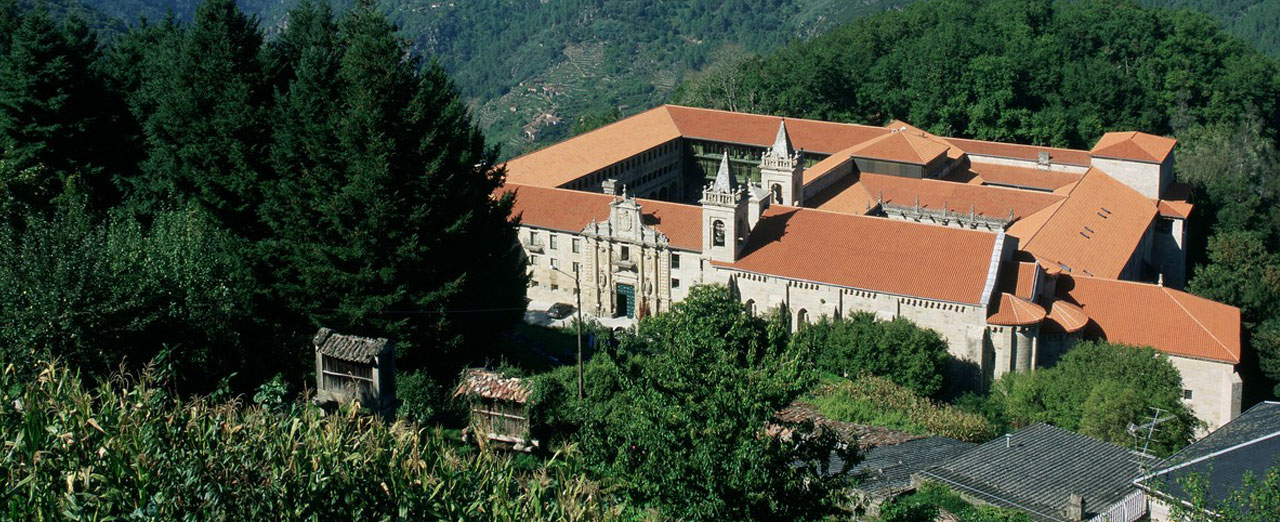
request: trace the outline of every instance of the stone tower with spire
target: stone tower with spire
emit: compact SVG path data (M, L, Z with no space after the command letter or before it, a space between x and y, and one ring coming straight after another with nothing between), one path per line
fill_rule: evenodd
M793 148L783 119L778 129L774 144L763 153L760 165L762 187L769 192L772 203L800 207L803 203L803 169L802 152Z
M748 200L746 188L740 185L730 171L727 151L722 158L715 180L704 188L701 201L703 221L703 253L713 261L730 262L736 261L749 233L748 214Z

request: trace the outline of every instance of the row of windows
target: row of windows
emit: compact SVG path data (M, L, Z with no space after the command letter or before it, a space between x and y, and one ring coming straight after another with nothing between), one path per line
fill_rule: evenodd
M553 250L558 250L559 248L558 234L549 231L548 249ZM581 245L581 239L573 236L571 239L571 249L572 253L580 253ZM540 244L538 242L539 232L535 230L531 230L528 232L529 244L534 245Z

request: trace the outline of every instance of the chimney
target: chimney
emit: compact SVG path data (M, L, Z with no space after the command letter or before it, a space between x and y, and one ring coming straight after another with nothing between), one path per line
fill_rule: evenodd
M1084 499L1079 493L1073 493L1069 495L1064 513L1066 520L1074 522L1084 521Z
M1047 151L1040 151L1038 154L1037 167L1042 170L1048 170L1050 163L1050 153Z

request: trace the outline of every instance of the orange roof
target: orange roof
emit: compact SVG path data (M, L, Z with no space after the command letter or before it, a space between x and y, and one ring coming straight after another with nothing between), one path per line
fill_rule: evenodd
M1090 152L1091 156L1125 159L1154 163L1162 163L1169 155L1178 141L1172 139L1134 131L1126 132L1110 132L1103 135Z
M507 179L510 183L551 187L560 186L680 137L679 131L664 107L658 107L509 161L507 165Z
M1165 191L1162 198L1158 203L1158 208L1161 216L1174 217L1184 219L1189 218L1194 206L1190 201L1192 187L1189 184L1177 182L1170 185Z
M1063 274L1057 282L1058 297L1079 305L1091 320L1086 330L1086 335L1105 339L1110 342L1152 347L1169 354L1238 364L1241 359L1241 326L1240 309L1165 287L1143 283L1069 275Z
M958 213L968 213L971 208L979 215L995 218L1007 218L1012 211L1015 218L1020 218L1034 213L1063 199L1060 195L999 187L992 187L928 179L916 179L877 174L864 173L840 181L825 189L807 202L807 206L838 212L862 214L866 212L866 204L876 205L877 200L902 206L914 206L918 203L922 208L940 210L944 207Z
M982 304L997 235L992 233L783 206L773 206L766 211L750 235L742 256L736 263L713 263L733 269L893 294L962 303Z
M949 151L950 147L937 141L929 139L914 132L909 130L892 132L865 142L847 150L849 155L856 157L868 158L919 165L925 165L944 155Z
M1034 299L1037 264L1033 262L1022 261L1005 263L1001 266L998 282L999 290L1023 299Z
M999 302L995 310L987 319L987 324L1003 326L1022 326L1036 324L1042 321L1046 316L1045 310L1039 305L1007 293L1001 293Z
M956 138L941 138L949 143L962 149L970 154L1009 158L1034 162L1038 160L1040 151L1049 151L1051 163L1082 166L1088 166L1092 163L1088 152L1078 150L1018 144L1003 143Z
M579 232L593 221L604 221L608 219L613 196L579 191L523 185L509 184L499 192L515 191L516 199L512 213L520 218L522 224L569 232ZM702 251L701 224L701 207L646 199L637 199L637 203L641 206L644 222L667 236L671 247L687 250Z
M681 135L687 138L746 144L766 147L773 144L782 118L771 116L671 105L665 105L659 108L666 111ZM887 129L871 126L829 122L804 119L786 118L787 131L794 147L815 153L830 154L888 133Z
M1054 190L1079 180L1082 174L1040 169L1032 167L1023 167L975 162L971 161L969 170L975 175L981 178L981 182L985 184L993 184L1040 190Z
M1050 303L1046 322L1042 331L1049 332L1075 333L1084 328L1089 320L1089 316L1078 306L1060 299L1053 299Z
M1048 216L1039 230L1030 230L1035 221L1015 230L1011 227L1010 233L1023 240L1020 248L1048 262L1062 264L1071 273L1112 278L1119 277L1135 251L1156 213L1155 203L1101 171L1090 169L1053 214ZM1033 216L1038 220L1043 216Z

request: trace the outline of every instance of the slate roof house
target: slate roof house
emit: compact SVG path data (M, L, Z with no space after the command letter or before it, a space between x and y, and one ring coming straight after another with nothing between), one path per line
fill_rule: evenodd
M1154 473L1142 477L1134 483L1149 494L1152 522L1171 521L1171 505L1178 503L1188 507L1193 499L1183 485L1194 476L1204 480L1205 489L1203 501L1211 505L1219 504L1240 488L1247 473L1261 481L1269 468L1280 466L1280 402L1263 402L1251 408L1229 423L1164 460Z
M875 446L865 451L863 458L850 471L857 482L853 487L859 505L864 506L867 515L878 516L880 505L898 495L914 489L913 475L940 462L953 458L973 449L978 444L937 436L929 436L895 444ZM840 472L839 468L832 466L832 472Z
M1046 522L1067 522L1089 520L1128 522L1140 519L1147 514L1146 496L1133 482L1148 458L1124 448L1042 423L1037 423L981 445L914 475L914 481L936 481L948 486L972 502L993 505L1024 512L1034 520Z
M1137 132L1106 133L1090 151L948 138L897 121L877 127L663 105L507 162L507 184L493 195L515 194L514 213L520 217L519 241L529 264L530 299L574 302L575 274L581 283L583 312L600 317L638 317L667 310L697 284L732 285L746 306L758 313L785 306L794 325L865 310L885 319L902 317L942 334L955 361L948 381L964 388L983 388L1004 374L1050 365L1082 338L1149 346L1166 353L1182 374L1187 404L1212 430L1240 413L1240 310L1183 292L1190 189L1173 178L1175 140Z

